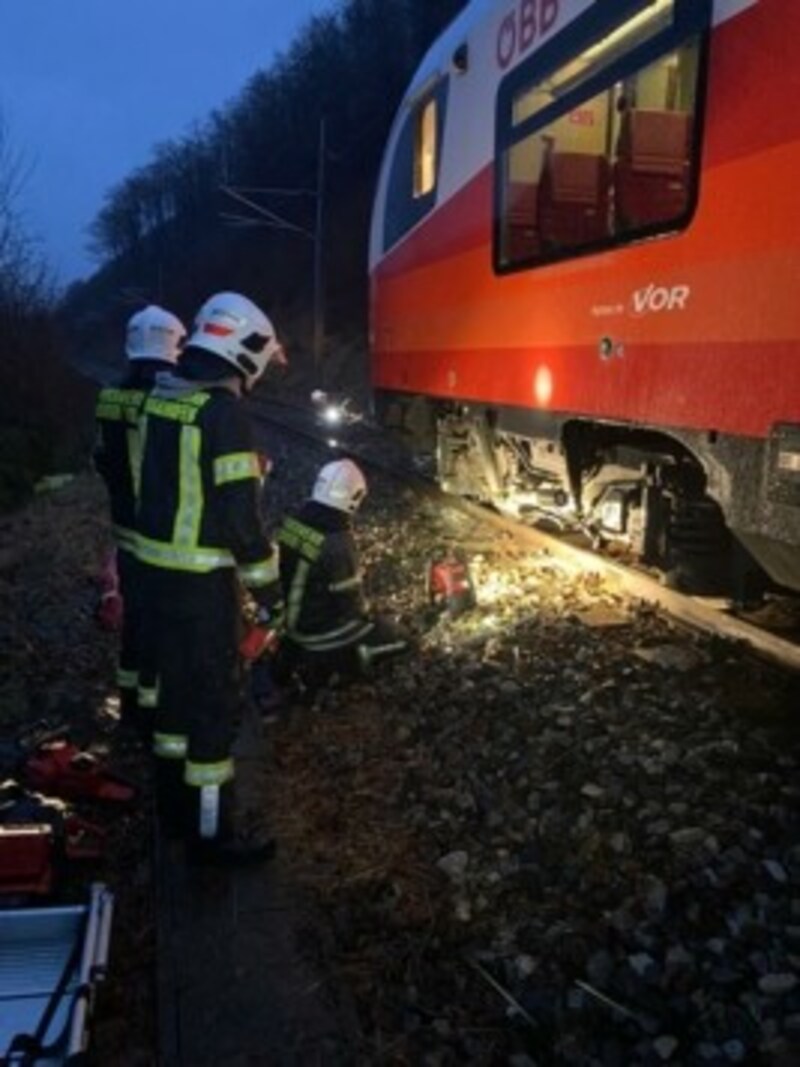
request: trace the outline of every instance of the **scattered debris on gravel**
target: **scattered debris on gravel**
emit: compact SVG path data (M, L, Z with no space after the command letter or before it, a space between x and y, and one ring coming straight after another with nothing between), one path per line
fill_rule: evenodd
M363 1040L357 1062L420 1064L680 1064L796 1063L800 1057L800 866L797 680L761 664L738 648L681 628L614 593L594 576L572 576L549 557L524 555L459 513L445 512L373 474L368 502L356 526L374 607L399 619L415 636L416 652L383 668L368 683L324 692L312 707L293 706L274 729L277 768L271 794L280 835L328 927L327 962L337 982L347 984L359 1009ZM432 552L444 542L466 548L478 592L478 608L455 620L439 614L426 602L424 576ZM275 512L302 499L323 456L295 446L269 496Z
M358 1036L331 1063L458 1065L792 1064L800 1060L800 866L797 679L765 666L741 649L683 629L619 595L595 576L570 574L551 558L524 553L475 520L425 501L382 476L370 475L370 495L356 526L374 608L396 618L412 635L416 649L357 686L324 690L311 705L293 701L270 726L272 765L268 804L289 878L312 905L304 949L316 956L322 982L356 1008ZM35 720L68 718L79 739L141 781L147 760L121 745L109 695L114 642L94 625L95 574L107 539L104 500L95 481L83 479L0 521L0 634L5 652L0 687L0 728L6 735ZM86 877L106 880L118 896L109 982L103 990L96 1045L99 1063L146 1064L153 1053L154 944L147 801L109 824L109 854ZM266 489L269 514L276 525L286 509L300 505L325 454L264 429L279 474ZM426 566L442 545L458 545L467 553L478 594L478 608L452 619L427 602Z

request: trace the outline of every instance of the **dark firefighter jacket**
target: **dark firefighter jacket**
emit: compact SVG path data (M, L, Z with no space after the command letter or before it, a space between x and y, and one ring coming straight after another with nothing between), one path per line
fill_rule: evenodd
M132 364L127 379L120 386L103 388L99 393L96 406L97 436L94 457L95 465L108 489L114 539L119 547L132 549L135 523L136 500L141 457L138 422L142 406L155 381L157 372L173 369L171 364L158 360L142 360Z
M279 533L281 582L286 604L286 634L296 643L309 651L327 651L352 644L371 630L372 624L367 617L357 553L349 515L313 501L309 501L295 517L286 519Z
M226 568L236 569L243 584L253 590L278 584L277 555L264 529L260 507L261 473L257 455L253 449L250 424L239 399L222 385L192 382L172 375L162 379L143 405L141 422L142 446L141 486L135 544L136 557L144 564L174 572L204 574Z

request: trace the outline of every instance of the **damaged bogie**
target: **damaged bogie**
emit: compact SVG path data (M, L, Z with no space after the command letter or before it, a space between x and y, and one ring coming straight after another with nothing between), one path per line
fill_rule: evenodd
M707 494L705 474L699 462L678 442L658 432L572 421L561 425L557 436L530 436L503 428L510 421L494 412L462 405L440 411L437 423L437 456L440 481L447 491L489 503L508 512L565 527L582 529L596 547L611 547L662 571L670 582L691 591L722 593L730 586L732 541L719 505Z

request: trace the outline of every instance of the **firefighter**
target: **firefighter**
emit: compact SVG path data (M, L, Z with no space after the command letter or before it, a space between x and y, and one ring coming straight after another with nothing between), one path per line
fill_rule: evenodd
M353 516L366 496L367 488L363 473L353 461L344 459L325 464L318 474L310 498L296 517L286 519L279 533L281 579L286 600L285 631L274 672L277 682L287 682L295 670L312 693L335 675L346 681L368 672L374 661L405 650L408 644L386 620L371 618L362 588L362 579L352 525Z
M117 678L120 695L120 715L123 723L134 728L146 742L152 729L152 706L154 699L152 672L147 665L147 627L142 626L137 562L133 551L135 504L140 458L140 444L137 427L141 407L159 372L171 371L177 362L186 333L184 326L176 316L158 306L150 305L132 316L127 325L125 349L128 361L128 375L120 387L101 389L96 408L98 430L95 463L108 488L115 548L118 585L124 607Z
M238 655L241 585L253 596L262 625L278 626L282 609L277 554L265 531L260 510L261 471L248 419L240 403L270 363L284 360L270 319L246 297L226 291L211 297L200 309L176 374L162 379L144 405L142 423L144 440L136 550L145 578L145 600L153 617L158 648L159 700L154 742L158 812L166 830L188 836L190 859L226 864L263 860L273 852L273 842L258 834L246 836L234 817L234 764L231 747L239 698Z

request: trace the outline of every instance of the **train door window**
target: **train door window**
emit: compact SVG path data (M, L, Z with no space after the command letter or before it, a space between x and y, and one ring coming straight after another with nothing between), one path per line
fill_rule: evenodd
M414 197L426 196L434 189L436 178L437 150L437 121L436 117L437 105L436 97L432 97L424 102L416 111L415 120Z
M447 78L442 78L413 103L405 116L396 142L388 179L383 239L384 251L388 250L427 214L435 206L449 83Z
M583 253L630 239L676 230L689 223L699 170L697 128L703 22L686 17L690 5L683 0L658 0L640 7L626 22L605 27L605 32L574 38L578 47L542 77L542 63L525 79L525 66L516 70L500 102L498 127L496 266L502 271Z

